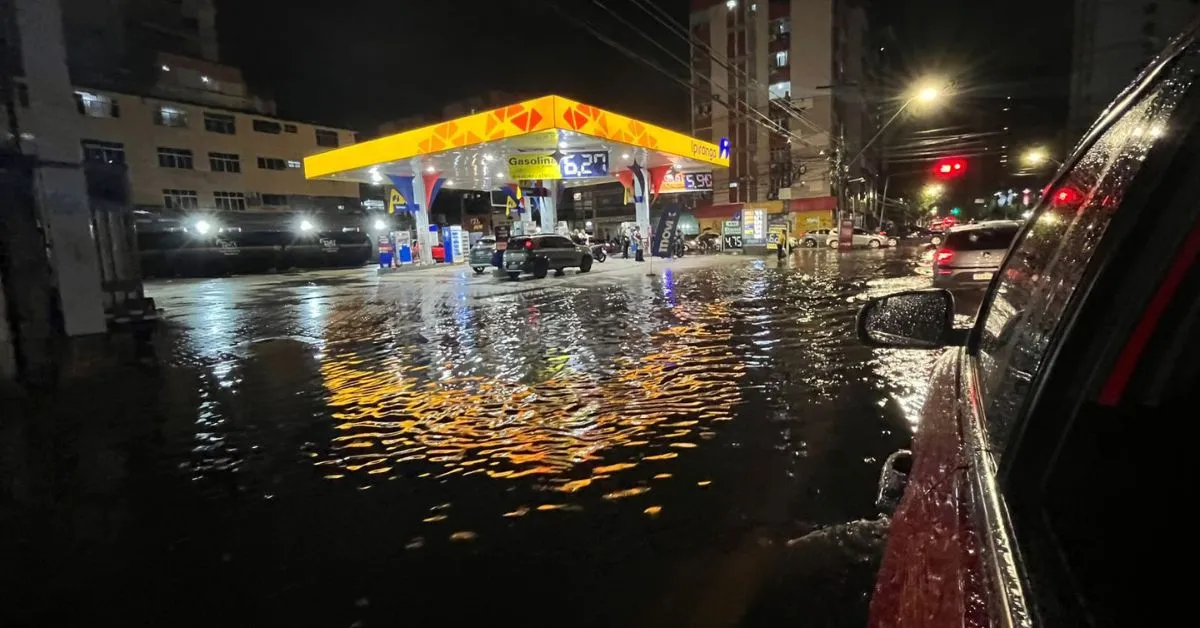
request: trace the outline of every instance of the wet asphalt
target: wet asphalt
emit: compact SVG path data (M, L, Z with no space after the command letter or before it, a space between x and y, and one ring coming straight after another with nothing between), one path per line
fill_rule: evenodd
M0 425L0 562L4 563L0 626L421 626L465 623L612 626L862 626L885 531L872 505L880 463L890 452L909 444L933 352L865 349L853 339L854 312L868 297L929 286L930 252L918 247L872 251L800 250L787 260L710 256L649 264L613 259L588 273L515 282L450 268L384 275L365 269L154 282L147 288L166 316L155 342L156 363L112 370L48 397L11 401Z

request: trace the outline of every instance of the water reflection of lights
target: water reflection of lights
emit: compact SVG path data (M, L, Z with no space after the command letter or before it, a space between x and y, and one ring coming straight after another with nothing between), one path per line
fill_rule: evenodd
M326 454L313 454L329 479L338 479L353 475L364 483L395 476L440 478L473 475L509 480L536 476L557 491L571 493L649 462L645 480L662 471L660 465L695 447L698 441L714 436L712 423L732 419L732 407L741 399L737 382L744 368L729 350L728 305L709 303L672 310L676 322L629 346L643 349L626 353L612 366L574 361L568 348L550 352L534 377L492 369L486 377L455 374L438 380L412 359L411 350L400 348L373 365L359 353L330 351L320 366L338 430ZM604 486L606 498L616 499L644 492L639 488ZM642 455L619 454L624 462L604 463L613 448L637 448ZM511 361L521 348L513 345L511 352L499 351L487 360Z

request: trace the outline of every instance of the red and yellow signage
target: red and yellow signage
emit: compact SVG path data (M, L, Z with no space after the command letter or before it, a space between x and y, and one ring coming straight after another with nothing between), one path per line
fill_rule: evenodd
M557 143L557 130L570 131L727 168L730 159L714 144L559 96L545 96L515 104L313 155L304 159L305 177L313 179L416 157L545 132L547 150L555 150Z

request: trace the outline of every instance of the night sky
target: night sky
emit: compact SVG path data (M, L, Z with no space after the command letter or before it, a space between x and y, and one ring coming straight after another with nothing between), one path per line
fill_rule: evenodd
M223 62L241 66L251 86L275 95L282 116L371 131L381 122L418 113L436 114L444 103L490 89L527 93L559 93L686 131L688 124L687 90L655 70L623 55L548 8L549 2L650 59L680 78L687 78L687 69L620 23L613 13L634 21L670 51L687 60L687 45L627 0L559 0L346 0L306 3L289 0L217 0ZM891 24L895 33L895 71L889 81L898 87L914 76L933 72L953 77L964 93L955 106L967 107L1007 93L1033 104L1020 122L1026 133L1043 134L1064 122L1067 96L1071 5L1070 0L1012 0L1003 3L951 2L928 0L878 0L868 16L876 24ZM690 0L652 0L686 25Z

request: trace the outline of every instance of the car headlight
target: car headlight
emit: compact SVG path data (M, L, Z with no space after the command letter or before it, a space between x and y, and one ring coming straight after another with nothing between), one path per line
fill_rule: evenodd
M380 219L376 219L373 224L374 229L377 231L383 231L387 226L384 220Z
M200 235L206 235L212 231L212 225L208 221L204 220L198 220L194 225L195 231Z
M303 220L300 224L300 230L303 232L311 232L316 229L315 225L311 222L307 220Z

